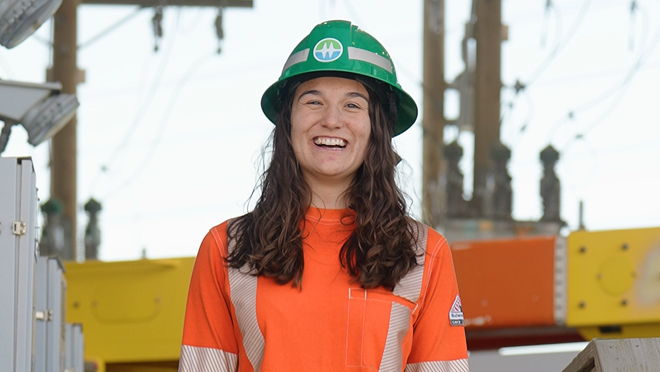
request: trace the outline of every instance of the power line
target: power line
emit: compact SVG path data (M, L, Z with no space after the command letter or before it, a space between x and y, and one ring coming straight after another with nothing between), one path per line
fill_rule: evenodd
M130 140L137 129L142 122L142 119L148 110L157 92L162 80L169 58L174 47L176 32L174 32L169 45L162 58L153 82L147 96L143 102L139 107L138 111L128 128L122 139L115 149L107 159L101 166L91 185L92 194L101 175L111 169L117 159L123 152L126 148Z
M554 60L561 51L570 41L577 32L585 17L591 0L584 0L581 9L564 38L557 42L552 50L534 71L523 83L527 86L533 84L536 80Z
M536 82L541 75L555 59L566 45L570 42L577 32L585 17L590 4L590 0L584 0L579 12L566 35L562 38L558 38L552 49L524 82L516 81L516 96L514 97L513 104L515 106L520 91L525 91L528 104L532 102L531 97L527 91L528 87ZM555 17L557 21L557 32L561 36L562 22L562 18L561 11L552 3L549 0L546 4L546 9L553 9L555 13ZM526 119L522 124L519 130L520 135L514 144L520 143L531 122L532 117L528 115Z
M85 48L109 34L136 16L144 7L138 6L134 11L97 34L81 44L78 45L78 49L79 51Z
M591 123L586 129L586 130L570 139L563 147L562 145L560 152L566 153L575 142L576 141L583 138L585 134L604 122L615 110L618 107L626 93L629 86L627 85L620 88L619 93L612 104L608 105L606 109L601 113L598 118Z
M166 107L167 107L160 121L160 125L156 131L151 143L142 162L132 174L127 178L123 184L110 192L104 197L106 201L131 184L141 175L148 166L153 158L155 152L159 145L166 128L171 118L171 114L182 91L184 86L198 68L201 67L206 60L214 56L217 53L215 52L203 56L193 64L179 81L177 85L174 89Z
M602 102L608 98L614 93L618 93L614 103L610 104L603 113L580 133L566 143L563 147L566 151L577 140L583 138L586 134L602 124L605 120L614 110L618 106L625 95L633 78L643 65L654 50L660 41L660 23L653 38L648 48L640 48L640 55L624 77L622 81L611 88L603 94L573 110L569 114L571 118L577 113L582 112ZM555 125L554 131L551 134L551 140L558 127L566 121L566 120Z

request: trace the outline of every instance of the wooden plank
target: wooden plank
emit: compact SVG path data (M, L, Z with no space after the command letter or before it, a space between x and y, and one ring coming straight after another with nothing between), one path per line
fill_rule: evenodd
M562 372L595 372L599 371L595 368L596 348L595 340L588 344L586 348L576 356L573 360Z
M660 370L660 338L631 338L627 339L594 339L588 345L562 372L622 372L626 371L645 372L651 372Z

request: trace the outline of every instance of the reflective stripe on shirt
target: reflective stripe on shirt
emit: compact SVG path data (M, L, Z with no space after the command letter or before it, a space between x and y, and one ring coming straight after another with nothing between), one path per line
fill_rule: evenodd
M187 345L183 345L181 349L180 363L179 372L233 372L237 370L238 355L213 348L195 347Z
M457 359L459 360L445 361L441 361L425 362L409 364L405 367L405 372L469 372L468 359Z

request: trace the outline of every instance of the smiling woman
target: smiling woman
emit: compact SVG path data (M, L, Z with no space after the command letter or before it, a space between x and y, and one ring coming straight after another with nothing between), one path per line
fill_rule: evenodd
M346 21L330 21L318 25L292 52L278 81L263 94L262 111L274 124L271 161L259 184L260 196L253 211L212 228L200 246L190 285L180 363L180 372L224 371L468 371L462 310L449 248L443 236L409 217L406 202L394 179L399 157L392 147L392 138L410 127L418 114L414 101L400 88L389 56L378 40Z

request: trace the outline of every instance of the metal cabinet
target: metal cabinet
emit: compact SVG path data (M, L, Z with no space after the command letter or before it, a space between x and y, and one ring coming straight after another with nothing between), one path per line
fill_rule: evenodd
M35 306L35 368L34 372L59 372L64 371L65 356L65 313L66 283L63 266L59 258L42 256L37 259L37 274Z
M65 340L66 345L65 358L65 372L84 372L84 343L82 329L82 325L78 323L67 323L65 326Z
M33 342L34 318L34 300L35 270L38 253L37 246L37 231L36 222L38 203L36 193L36 184L32 161L26 158L0 158L0 320L0 363L5 371L31 371L34 365Z

